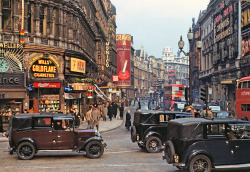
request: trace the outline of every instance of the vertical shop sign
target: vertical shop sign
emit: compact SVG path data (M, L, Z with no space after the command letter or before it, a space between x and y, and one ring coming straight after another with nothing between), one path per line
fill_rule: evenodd
M125 34L120 34L116 36L117 55L117 71L119 80L117 84L117 85L124 86L130 86L131 84L130 67L130 63L131 45L131 35Z

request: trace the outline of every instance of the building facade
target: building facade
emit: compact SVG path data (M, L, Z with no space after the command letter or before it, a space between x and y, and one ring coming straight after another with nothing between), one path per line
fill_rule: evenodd
M116 53L115 42L116 29L114 7L112 12L112 6L110 1L98 0L97 1L87 0L58 1L54 0L49 1L45 0L38 1L28 0L22 0L18 1L10 0L3 0L0 4L0 52L2 61L6 64L6 68L1 70L2 82L0 91L1 95L0 101L6 102L2 109L6 111L11 110L18 113L26 109L32 112L46 112L59 110L70 113L70 109L75 108L79 109L82 114L87 103L94 103L95 99L91 99L92 95L96 89L96 78L99 76L105 78L106 84L110 81L112 74L116 73L115 68ZM24 30L24 44L20 44L20 36ZM18 94L13 95L9 92L18 92ZM14 87L8 87L10 83ZM111 61L113 66L108 65ZM106 52L108 46L110 51Z

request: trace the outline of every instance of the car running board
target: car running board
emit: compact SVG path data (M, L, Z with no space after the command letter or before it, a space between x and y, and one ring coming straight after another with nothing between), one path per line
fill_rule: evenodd
M78 150L74 150L71 149L67 150L38 150L38 152L75 152L79 153L79 151Z
M235 164L233 165L223 165L215 166L216 169L220 169L231 168L249 168L250 166L250 164Z

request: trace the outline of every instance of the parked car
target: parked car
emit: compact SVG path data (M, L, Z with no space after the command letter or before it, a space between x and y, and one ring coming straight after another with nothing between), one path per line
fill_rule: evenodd
M106 143L103 143L103 140L98 131L93 129L79 129L74 127L74 116L66 116L62 114L41 114L35 113L33 114L22 114L14 116L12 123L12 128L10 132L9 139L10 154L17 152L18 159L27 160L32 159L38 151L64 151L68 150L69 151L80 152L85 151L87 157L92 158L98 158L102 156Z
M238 120L230 118L224 119L220 118L212 119L196 118L191 119L183 119L171 120L168 125L167 140L163 149L163 157L168 163L173 165L180 169L187 169L192 172L199 172L197 171L210 172L214 168L240 167L238 164L250 163L250 146L249 148L250 140L250 123L245 121Z
M176 111L182 112L185 106L185 102L175 102L173 106L175 112Z
M228 118L232 117L232 112L226 111L212 111L214 117L219 118Z
M136 111L134 115L134 120L133 125L131 128L131 138L132 142L138 142L138 146L143 149L145 149L149 152L152 153L159 152L163 143L166 141L167 135L167 127L168 121L172 120L173 119L180 118L193 117L193 115L189 113L178 112L172 111Z
M219 106L209 106L209 109L210 107L212 111L221 111L221 107Z

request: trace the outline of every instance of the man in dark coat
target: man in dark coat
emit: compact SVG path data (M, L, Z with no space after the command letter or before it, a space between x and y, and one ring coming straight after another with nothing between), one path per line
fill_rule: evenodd
M113 111L113 115L115 119L117 115L117 110L118 106L115 101L112 105Z
M110 119L111 122L112 120L113 112L112 105L113 104L109 103L108 108L108 115Z
M123 119L124 107L124 103L122 101L120 108L119 106L120 115L120 119Z
M81 117L79 112L78 109L74 109L75 122L75 126L78 127L80 126L80 119Z
M131 119L130 110L127 110L126 117L126 119L125 126L127 130L130 130L131 124Z
M3 129L3 114L4 113L0 112L0 133L1 131L3 138L5 135Z

